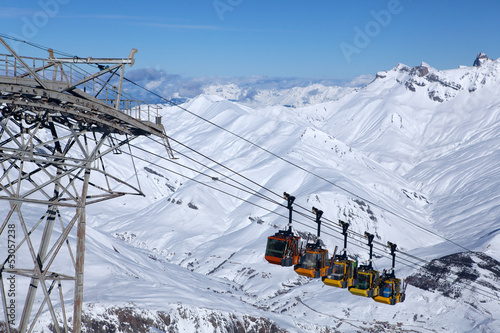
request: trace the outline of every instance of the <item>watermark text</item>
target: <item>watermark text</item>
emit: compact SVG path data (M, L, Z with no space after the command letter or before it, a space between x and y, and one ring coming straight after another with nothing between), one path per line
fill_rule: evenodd
M6 277L7 285L6 284L7 308L8 325L15 326L16 314L16 276L13 274L11 274ZM16 259L15 255L16 249L16 233L15 224L8 224L7 234L7 238L8 258L6 265L10 270L15 268Z
M347 62L350 63L354 54L358 54L369 45L373 38L377 37L381 33L383 28L387 27L391 23L393 16L399 14L404 10L399 0L389 0L386 8L378 11L371 10L370 14L373 19L366 23L363 29L357 26L353 28L355 33L352 43L341 42L339 46Z
M224 21L224 16L226 12L231 12L238 6L242 4L244 0L214 0L212 4L220 20L220 21Z

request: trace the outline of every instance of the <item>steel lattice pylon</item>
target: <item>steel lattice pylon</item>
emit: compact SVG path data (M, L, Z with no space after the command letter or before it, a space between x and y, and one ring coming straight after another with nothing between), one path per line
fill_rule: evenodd
M0 291L5 323L0 325L0 330L26 332L32 331L41 313L48 310L52 319L52 329L57 332L81 332L86 216L86 205L128 194L142 194L139 187L127 183L107 173L102 157L112 152L119 152L121 147L140 135L156 135L167 140L157 115L151 115L149 106L123 96L121 89L125 64L133 65L134 50L127 59L55 59L52 54L46 59L20 57L0 38L9 53L0 56L0 245ZM73 315L67 316L64 297L73 290ZM99 71L93 74L80 70L78 63L99 64ZM111 78L120 69L120 78L116 89L107 85ZM73 317L73 327L68 322L69 317ZM153 116L157 122L148 121ZM108 75L108 81L101 80ZM113 65L105 67L101 63Z

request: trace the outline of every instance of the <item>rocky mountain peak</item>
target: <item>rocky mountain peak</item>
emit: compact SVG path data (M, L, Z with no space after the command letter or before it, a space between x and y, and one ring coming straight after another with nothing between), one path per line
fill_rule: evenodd
M473 64L474 67L479 67L483 65L483 64L489 60L490 60L486 54L482 52L479 52Z

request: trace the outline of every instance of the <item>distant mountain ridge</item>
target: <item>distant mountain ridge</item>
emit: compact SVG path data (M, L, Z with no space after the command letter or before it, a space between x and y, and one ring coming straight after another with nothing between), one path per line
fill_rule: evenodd
M377 72L376 79L381 80L387 79L391 80L394 79L410 91L425 90L429 99L434 101L443 102L456 97L459 91L467 91L471 93L488 85L496 84L500 83L500 62L489 59L485 53L479 53L473 63L473 67L461 66L457 69L445 70L437 70L423 61L421 65L411 68L403 64L399 64L390 71Z
M374 76L370 75L361 75L351 80L347 80L332 78L269 77L265 76L221 77L198 77L190 78L149 68L133 70L126 74L127 78L135 83L126 82L124 86L125 92L140 99L154 103L164 103L160 96L178 104L186 102L201 94L214 95L256 108L261 107L284 105L288 107L297 107L335 100L373 80ZM153 95L139 87L144 87L158 95Z
M208 95L215 95L231 101L237 102L252 107L281 106L297 108L331 101L341 98L343 96L356 90L355 88L347 87L329 86L325 86L321 84L314 84L304 87L296 87L288 89L263 89L241 88L234 84L227 84L225 85L213 85L203 89L204 93Z

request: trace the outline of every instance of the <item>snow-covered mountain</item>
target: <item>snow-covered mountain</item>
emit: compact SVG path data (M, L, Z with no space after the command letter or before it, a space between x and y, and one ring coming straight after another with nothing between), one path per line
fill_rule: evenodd
M165 106L160 113L179 160L169 161L163 147L147 138L136 139L132 148L144 197L124 197L88 207L85 289L85 327L91 332L499 332L500 225L500 180L497 148L500 144L500 62L480 54L472 66L440 71L424 63L413 68L400 64L388 71L380 72L371 84L324 103L291 108L279 96L259 97L273 101L264 108L227 100L241 100L241 91L221 88L225 97L201 95L182 106L199 117L179 108ZM415 257L398 256L396 276L413 276L404 302L391 307L325 285L320 281L299 276L292 269L269 264L263 259L267 238L288 223L282 192L296 196L295 210L311 216L310 207L318 207L329 221L346 220L354 233L374 232L379 243L395 242L402 251ZM106 156L106 169L132 181L129 157L125 154ZM324 223L322 239L329 250L342 245L337 225ZM349 238L349 255L366 261L368 252L363 239ZM294 226L303 235L316 233L315 223L296 212ZM379 269L390 268L390 257L379 248L374 265ZM314 103L314 88L298 90L293 103L310 94L309 104ZM50 320L49 314L43 315L41 326ZM235 181L251 188L245 192ZM432 261L423 269L421 259ZM194 150L220 163L196 154ZM201 117L225 129L215 127ZM255 192L273 199L266 200Z
M335 86L325 86L321 84L312 84L305 87L295 87L288 89L265 89L241 88L232 82L228 84L219 84L207 86L203 90L204 94L218 96L228 100L236 102L255 108L259 108L271 106L300 107L336 100L345 95L355 90L356 88Z

